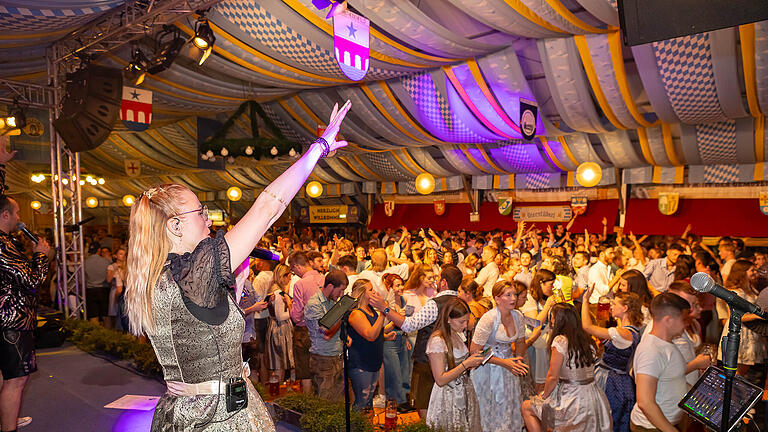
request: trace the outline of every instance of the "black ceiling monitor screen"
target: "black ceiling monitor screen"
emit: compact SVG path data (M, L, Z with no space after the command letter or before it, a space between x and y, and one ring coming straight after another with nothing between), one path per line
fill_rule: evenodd
M719 430L722 412L725 377L723 370L715 367L709 367L697 382L678 404L680 408L692 417L714 430ZM752 406L762 397L763 389L752 384L740 377L736 376L733 381L730 415L730 420L728 424L728 431L733 430L736 425L740 424L741 420Z

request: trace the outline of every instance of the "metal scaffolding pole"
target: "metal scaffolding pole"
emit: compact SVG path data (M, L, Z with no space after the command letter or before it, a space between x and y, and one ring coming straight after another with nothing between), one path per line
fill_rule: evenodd
M79 155L66 148L62 140L53 127L53 121L60 113L60 102L63 96L66 72L53 59L57 58L59 46L54 44L48 57L49 80L53 88L55 102L49 113L51 137L51 163L52 197L54 213L54 232L57 269L57 295L59 309L64 311L67 318L83 318L87 317L86 304L84 257L82 228L79 223L82 219L82 198L80 180L80 166Z

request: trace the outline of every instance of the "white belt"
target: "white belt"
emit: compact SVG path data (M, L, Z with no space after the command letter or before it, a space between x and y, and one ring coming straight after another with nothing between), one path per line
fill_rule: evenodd
M167 388L167 392L174 396L192 396L218 394L226 394L226 383L218 380L211 380L194 384L178 381L166 381ZM250 375L250 368L248 362L244 362L242 368L242 378L247 379Z

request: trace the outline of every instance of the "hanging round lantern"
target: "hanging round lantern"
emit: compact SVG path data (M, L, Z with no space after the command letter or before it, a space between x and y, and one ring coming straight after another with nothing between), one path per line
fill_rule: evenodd
M86 202L86 206L89 208L94 208L98 206L98 199L94 197L88 197L85 202Z
M123 195L122 202L125 206L130 207L135 203L135 196L131 195L132 194Z
M313 181L308 183L305 190L307 195L312 198L316 198L321 196L323 192L323 187L321 183L317 181Z
M429 173L425 172L417 176L415 181L415 185L416 189L420 194L427 195L433 192L435 188L435 181L434 177Z
M597 163L591 162L584 162L578 166L576 173L576 179L579 184L584 187L591 187L595 186L600 182L602 174L602 169Z
M227 198L231 201L238 201L241 199L242 195L242 191L239 187L235 186L233 186L227 189Z
M30 205L32 209L37 210L39 210L41 207L41 202L36 200L32 201L31 201Z

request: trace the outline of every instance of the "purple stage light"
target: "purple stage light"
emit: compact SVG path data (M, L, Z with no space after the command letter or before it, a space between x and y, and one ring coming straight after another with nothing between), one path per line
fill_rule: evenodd
M329 0L312 0L312 2L313 6L320 10L322 10L326 8L331 5L331 1Z

